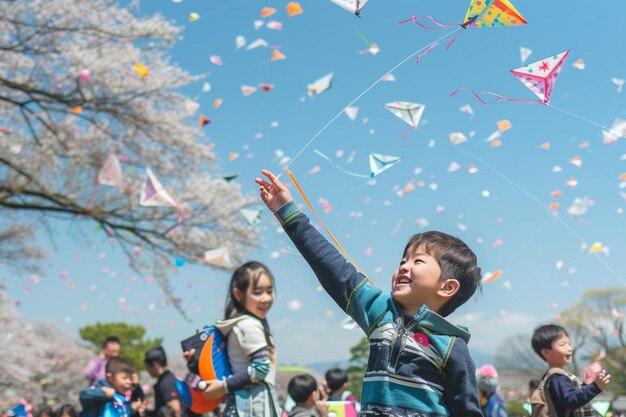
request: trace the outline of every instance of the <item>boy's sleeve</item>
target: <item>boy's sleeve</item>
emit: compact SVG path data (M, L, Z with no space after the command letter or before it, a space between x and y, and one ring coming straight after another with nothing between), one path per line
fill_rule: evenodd
M300 211L295 202L291 201L280 208L275 214L284 229L298 250L310 266L325 290L342 309L354 319L364 331L368 332L372 324L377 319L376 314L385 310L388 297L378 288L370 284L367 278L345 259L343 255L318 232L310 223L309 218Z
M466 344L464 340L457 337L453 343L452 347L445 366L445 379L444 394L445 402L451 417L483 417L478 398L478 391L476 379L476 371L474 363L470 355Z
M79 399L83 410L94 407L107 402L109 400L106 395L101 386L96 384L91 386L85 390L81 391Z
M578 389L566 375L555 374L550 378L549 389L552 400L559 405L567 409L574 409L582 407L590 401L601 392L595 382L587 385L583 385L581 389Z

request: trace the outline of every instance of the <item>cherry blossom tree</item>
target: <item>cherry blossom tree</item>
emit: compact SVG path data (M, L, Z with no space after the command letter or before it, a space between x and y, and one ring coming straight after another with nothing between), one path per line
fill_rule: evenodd
M76 237L88 240L94 223L125 250L132 268L154 274L176 308L181 307L169 290L167 274L176 259L192 262L203 262L202 254L208 250L226 246L236 264L238 255L255 248L256 233L237 211L255 202L253 195L244 195L237 183L223 179L209 140L204 136L195 113L199 105L179 92L180 88L200 81L203 75L190 75L171 61L167 51L181 38L181 29L159 15L139 17L137 0L123 7L115 0L22 0L0 2L0 220L0 261L14 268L35 269L45 252L33 244L35 234L51 219L71 220ZM164 206L147 207L140 205L140 195L147 168L151 168L171 196ZM111 154L120 164L124 177L117 176L113 187L95 181Z
M87 361L95 356L91 351L76 344L72 339L53 324L46 322L30 323L22 319L16 311L12 302L7 297L4 289L0 284L0 327L2 331L0 335L0 372L0 408L5 409L10 406L15 406L22 397L36 407L41 405L70 403L78 405L78 396L81 390L85 388L86 382L83 371Z

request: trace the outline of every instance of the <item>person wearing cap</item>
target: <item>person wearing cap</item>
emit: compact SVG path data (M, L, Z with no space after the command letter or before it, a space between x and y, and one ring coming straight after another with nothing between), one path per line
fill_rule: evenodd
M170 407L174 412L176 417L184 417L185 414L183 405L180 396L176 387L176 376L167 368L167 358L164 349L160 346L149 349L145 354L145 361L146 369L151 377L158 379L154 387L155 409L155 414L158 414L160 408L166 406Z
M498 382L498 375L494 366L490 364L487 364L476 370L477 383L479 394L479 399L484 417L509 417L502 398L497 394Z

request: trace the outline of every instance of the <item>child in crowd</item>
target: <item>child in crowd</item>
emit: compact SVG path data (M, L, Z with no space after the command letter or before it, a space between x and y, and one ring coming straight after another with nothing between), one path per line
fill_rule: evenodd
M328 404L320 399L320 391L316 380L310 374L302 374L296 376L291 379L288 385L288 393L297 405L289 412L288 417L328 417Z
M145 353L144 362L147 370L151 377L158 379L154 387L154 408L157 414L161 408L166 406L174 412L174 417L185 417L184 407L177 389L175 376L168 368L167 357L164 350L161 346L157 346L150 349Z
M54 417L79 417L79 414L75 407L71 404L65 404L61 406L54 412Z
M610 381L610 375L604 369L600 371L593 382L587 385L581 383L577 377L563 369L572 362L573 348L570 342L569 337L565 329L558 325L550 324L539 327L534 331L531 342L533 349L548 365L548 371L544 376L537 391L542 390L545 397L548 408L554 408L550 414L551 416L555 410L557 417L576 416L596 416L590 403L593 398L599 394ZM531 402L534 414L537 406L533 395Z
M308 218L299 210L287 189L271 171L263 170L268 180L256 178L262 200L275 215L324 288L340 307L351 316L367 335L370 345L368 365L363 383L361 403L361 416L401 415L406 416L449 416L482 417L478 397L474 364L466 346L471 334L465 329L451 324L444 318L471 298L478 286L481 278L475 255L461 240L440 232L430 232L414 235L405 246L399 266L392 276L390 293L377 288L339 253L310 223Z
M281 412L275 387L276 357L276 349L267 320L267 315L274 301L274 279L268 268L259 262L251 261L239 267L232 275L227 296L225 310L225 319L216 323L216 327L226 338L228 358L233 374L221 380L205 381L207 385L203 392L208 399L216 399L228 394L224 416L229 417L279 417ZM183 353L187 360L194 355L196 349Z
M477 370L477 382L481 407L484 417L509 417L502 399L496 392L498 388L498 375L494 365L486 364Z
M94 384L80 393L80 402L83 408L82 417L130 417L133 412L137 411L141 413L145 405L140 399L130 404L126 399L126 394L132 387L131 377L133 373L132 365L128 361L118 358L110 358L106 365L105 379L98 381Z
M351 391L347 390L348 382L348 375L345 369L338 368L334 368L327 371L325 375L325 379L329 401L348 401L353 402L357 411L360 411L360 405L356 397L353 395Z

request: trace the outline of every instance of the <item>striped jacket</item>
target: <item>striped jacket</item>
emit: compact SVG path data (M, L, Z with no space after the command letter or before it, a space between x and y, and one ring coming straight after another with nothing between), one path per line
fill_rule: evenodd
M366 334L371 345L366 373L363 382L361 404L361 416L453 417L482 417L478 399L474 365L466 344L471 336L467 330L453 325L424 305L414 317L405 317L401 308L389 292L385 292L369 283L368 279L360 273L310 224L309 220L293 201L286 204L275 213L284 229L312 269L326 291L345 312L350 315Z

